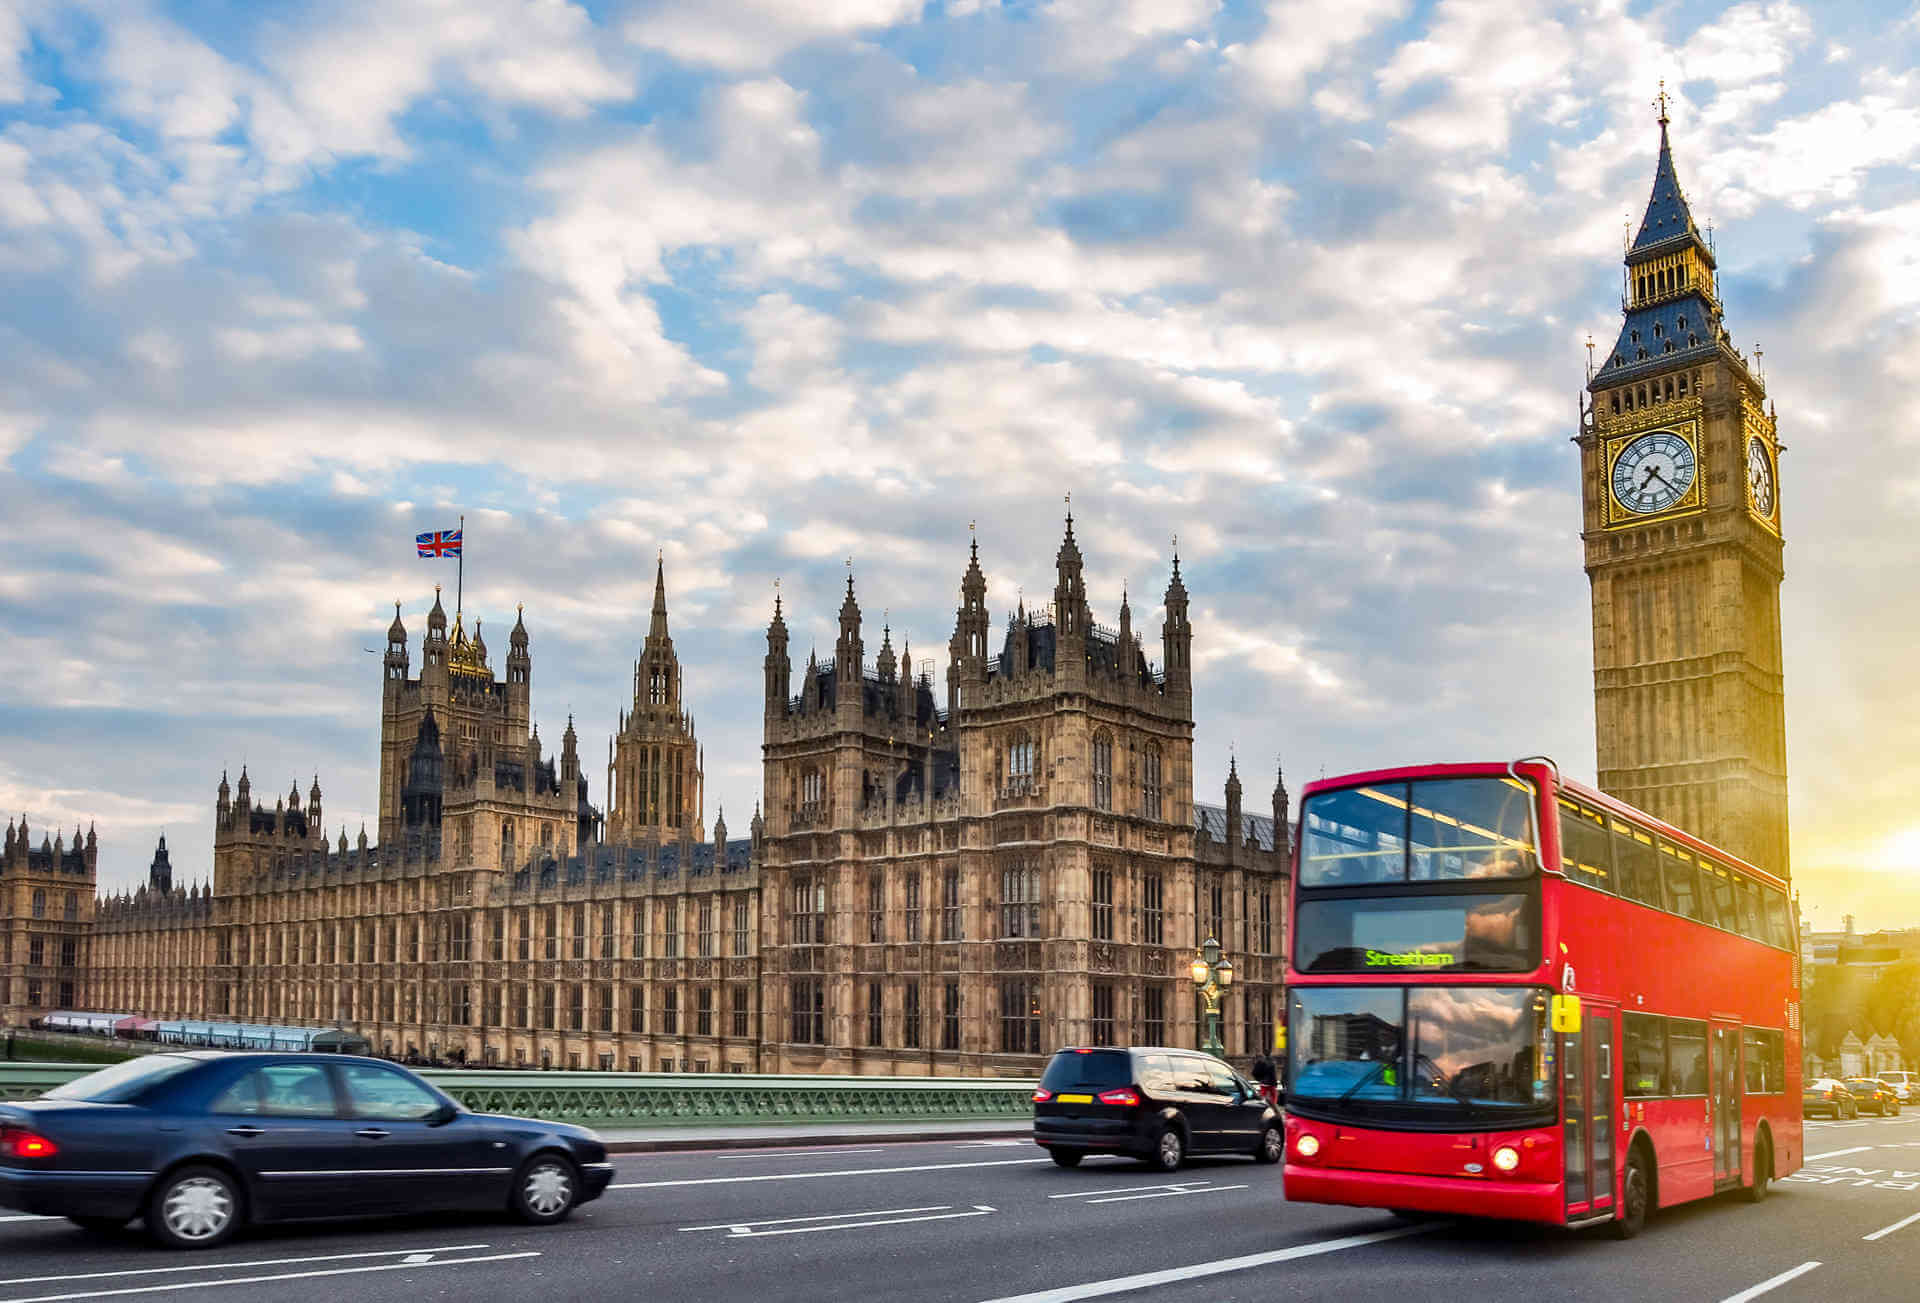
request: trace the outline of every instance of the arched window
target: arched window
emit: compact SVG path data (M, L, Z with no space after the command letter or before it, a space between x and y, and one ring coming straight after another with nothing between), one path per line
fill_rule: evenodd
M31 905L32 915L35 919L46 918L46 893L44 889L35 889L32 895Z
M1149 744L1144 750L1142 756L1142 812L1147 818L1158 819L1162 818L1162 758L1158 744Z
M1112 810L1112 775L1113 745L1111 735L1103 731L1095 735L1092 746L1091 767L1091 797L1093 806L1098 810Z
M515 857L515 831L514 824L509 818L501 823L501 840L500 863L502 868L513 866Z
M1008 786L1012 791L1023 792L1032 790L1035 774L1035 746L1029 734L1023 731L1015 733L1007 751L1007 774Z
M819 769L815 768L804 771L801 781L801 806L803 811L810 814L818 812L824 803L824 777Z

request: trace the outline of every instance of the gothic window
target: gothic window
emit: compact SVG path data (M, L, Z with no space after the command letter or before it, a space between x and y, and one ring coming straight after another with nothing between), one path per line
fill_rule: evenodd
M674 987L669 987L663 991L660 1015L660 1031L662 1035L675 1036L679 1034L678 1016L679 1012L679 990Z
M68 892L64 894L63 909L63 917L65 921L76 921L78 917L78 895L74 892Z
M1112 982L1098 982L1092 985L1091 993L1092 1001L1090 1034L1091 1043L1096 1046L1110 1046L1115 1044L1115 990Z
M733 953L737 956L746 956L749 952L749 902L744 896L735 900L733 906Z
M1091 928L1093 940L1113 941L1113 900L1114 876L1111 868L1100 867L1093 869L1092 882L1092 905Z
M792 943L796 945L818 945L826 943L826 907L827 885L824 877L803 876L795 877L792 889Z
M1273 952L1272 908L1272 890L1263 886L1257 890L1257 903L1258 919L1256 937L1256 949L1259 953L1268 954Z
M696 1018L694 1035L704 1037L713 1036L714 991L709 987L702 987L696 991Z
M1156 820L1162 818L1162 757L1158 744L1149 744L1144 750L1142 756L1142 812L1145 817Z
M714 899L706 897L699 902L698 913L698 939L699 957L712 958L717 950L717 930Z
M903 884L905 942L916 943L921 940L922 894L922 877L918 870L907 873L904 879Z
M559 944L559 921L556 907L548 906L542 912L542 921L544 937L544 958L551 960L560 959Z
M794 1043L824 1045L826 1041L824 979L817 977L793 979L791 986L792 1008L791 1039Z
M906 983L902 992L902 1044L906 1049L919 1049L921 1044L921 988L917 981Z
M1025 977L1000 980L1001 1014L1000 1052L1037 1055L1040 1051L1040 1003L1038 983Z
M749 990L745 985L735 985L731 991L731 1035L736 1038L745 1038L750 1035Z
M628 1030L634 1034L644 1034L646 1029L646 987L639 985L634 985L629 987L628 1014Z
M32 895L31 906L32 918L41 919L46 917L47 901L45 889L35 889Z
M1001 896L1001 936L1011 938L1031 938L1040 936L1040 909L1037 887L1037 875L1031 861L1022 861L1002 869Z
M678 958L680 954L680 939L678 929L678 902L672 899L663 902L662 957L669 958Z
M883 987L880 981L869 981L867 992L867 1044L872 1047L880 1047L883 1043Z
M631 915L631 958L643 958L646 954L647 908L645 903L634 905Z
M587 913L585 904L576 904L572 911L571 923L570 954L573 959L585 959L587 943Z
M613 905L602 906L601 917L601 935L600 958L611 959L616 957L617 950L616 933L616 911Z
M1166 987L1155 984L1148 984L1143 991L1143 1041L1149 1045L1164 1044L1167 1038L1166 1011Z
M1164 883L1161 874L1151 872L1143 875L1141 880L1142 892L1142 940L1145 945L1162 945L1164 936Z
M1035 774L1035 747L1030 735L1023 731L1015 734L1007 749L1007 771L1009 788L1016 792L1032 791Z
M882 874L874 873L869 876L868 891L868 942L876 944L884 941L884 880Z
M500 864L503 869L515 866L515 834L513 822L509 819L501 822L501 841Z
M819 769L811 768L803 773L801 780L801 807L804 814L813 815L818 814L824 803L825 795L823 774Z
M943 872L941 916L941 941L958 941L964 939L961 909L961 885L959 868L949 868Z
M1205 890L1205 930L1207 936L1226 942L1224 923L1224 887L1221 876L1209 875Z
M959 981L949 980L944 983L941 1034L941 1049L955 1051L961 1048L961 989Z
M1103 731L1095 735L1092 746L1091 771L1091 797L1093 806L1100 810L1112 810L1112 777L1113 745L1111 735Z

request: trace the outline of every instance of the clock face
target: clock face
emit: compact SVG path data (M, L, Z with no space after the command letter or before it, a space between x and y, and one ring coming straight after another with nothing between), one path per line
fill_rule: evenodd
M1771 520L1775 507L1775 486L1772 460L1765 444L1758 438L1749 438L1747 453L1747 473L1752 509L1759 516Z
M1692 446L1677 431L1662 430L1646 433L1636 438L1623 449L1614 463L1611 489L1620 506L1635 514L1650 515L1670 510L1685 498L1695 479L1696 459Z

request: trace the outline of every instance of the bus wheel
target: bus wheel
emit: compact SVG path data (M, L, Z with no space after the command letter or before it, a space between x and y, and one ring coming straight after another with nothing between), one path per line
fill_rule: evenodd
M1753 1160L1754 1172L1752 1183L1742 1188L1742 1196L1748 1203L1758 1203L1766 1197L1771 1176L1772 1155L1769 1141L1763 1137L1756 1142Z
M1635 1153L1630 1157L1624 1183L1621 1206L1611 1227L1615 1238L1625 1240L1637 1236L1644 1227L1651 1198L1651 1180L1643 1153Z

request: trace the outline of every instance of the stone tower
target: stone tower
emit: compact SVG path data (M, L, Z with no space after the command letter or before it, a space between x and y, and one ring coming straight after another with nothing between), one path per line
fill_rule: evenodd
M1591 584L1599 784L1603 789L1784 877L1788 871L1784 707L1779 608L1783 566L1776 424L1761 375L1728 335L1717 290L1715 251L1697 227L1675 174L1663 96L1657 169L1643 222L1625 255L1624 322L1617 342L1590 376L1580 433L1586 570Z
M633 706L621 716L609 766L606 837L613 844L676 840L685 829L694 841L704 841L703 769L693 718L683 709L681 668L670 637L664 579L664 560L658 561L649 628L640 657L633 665Z

